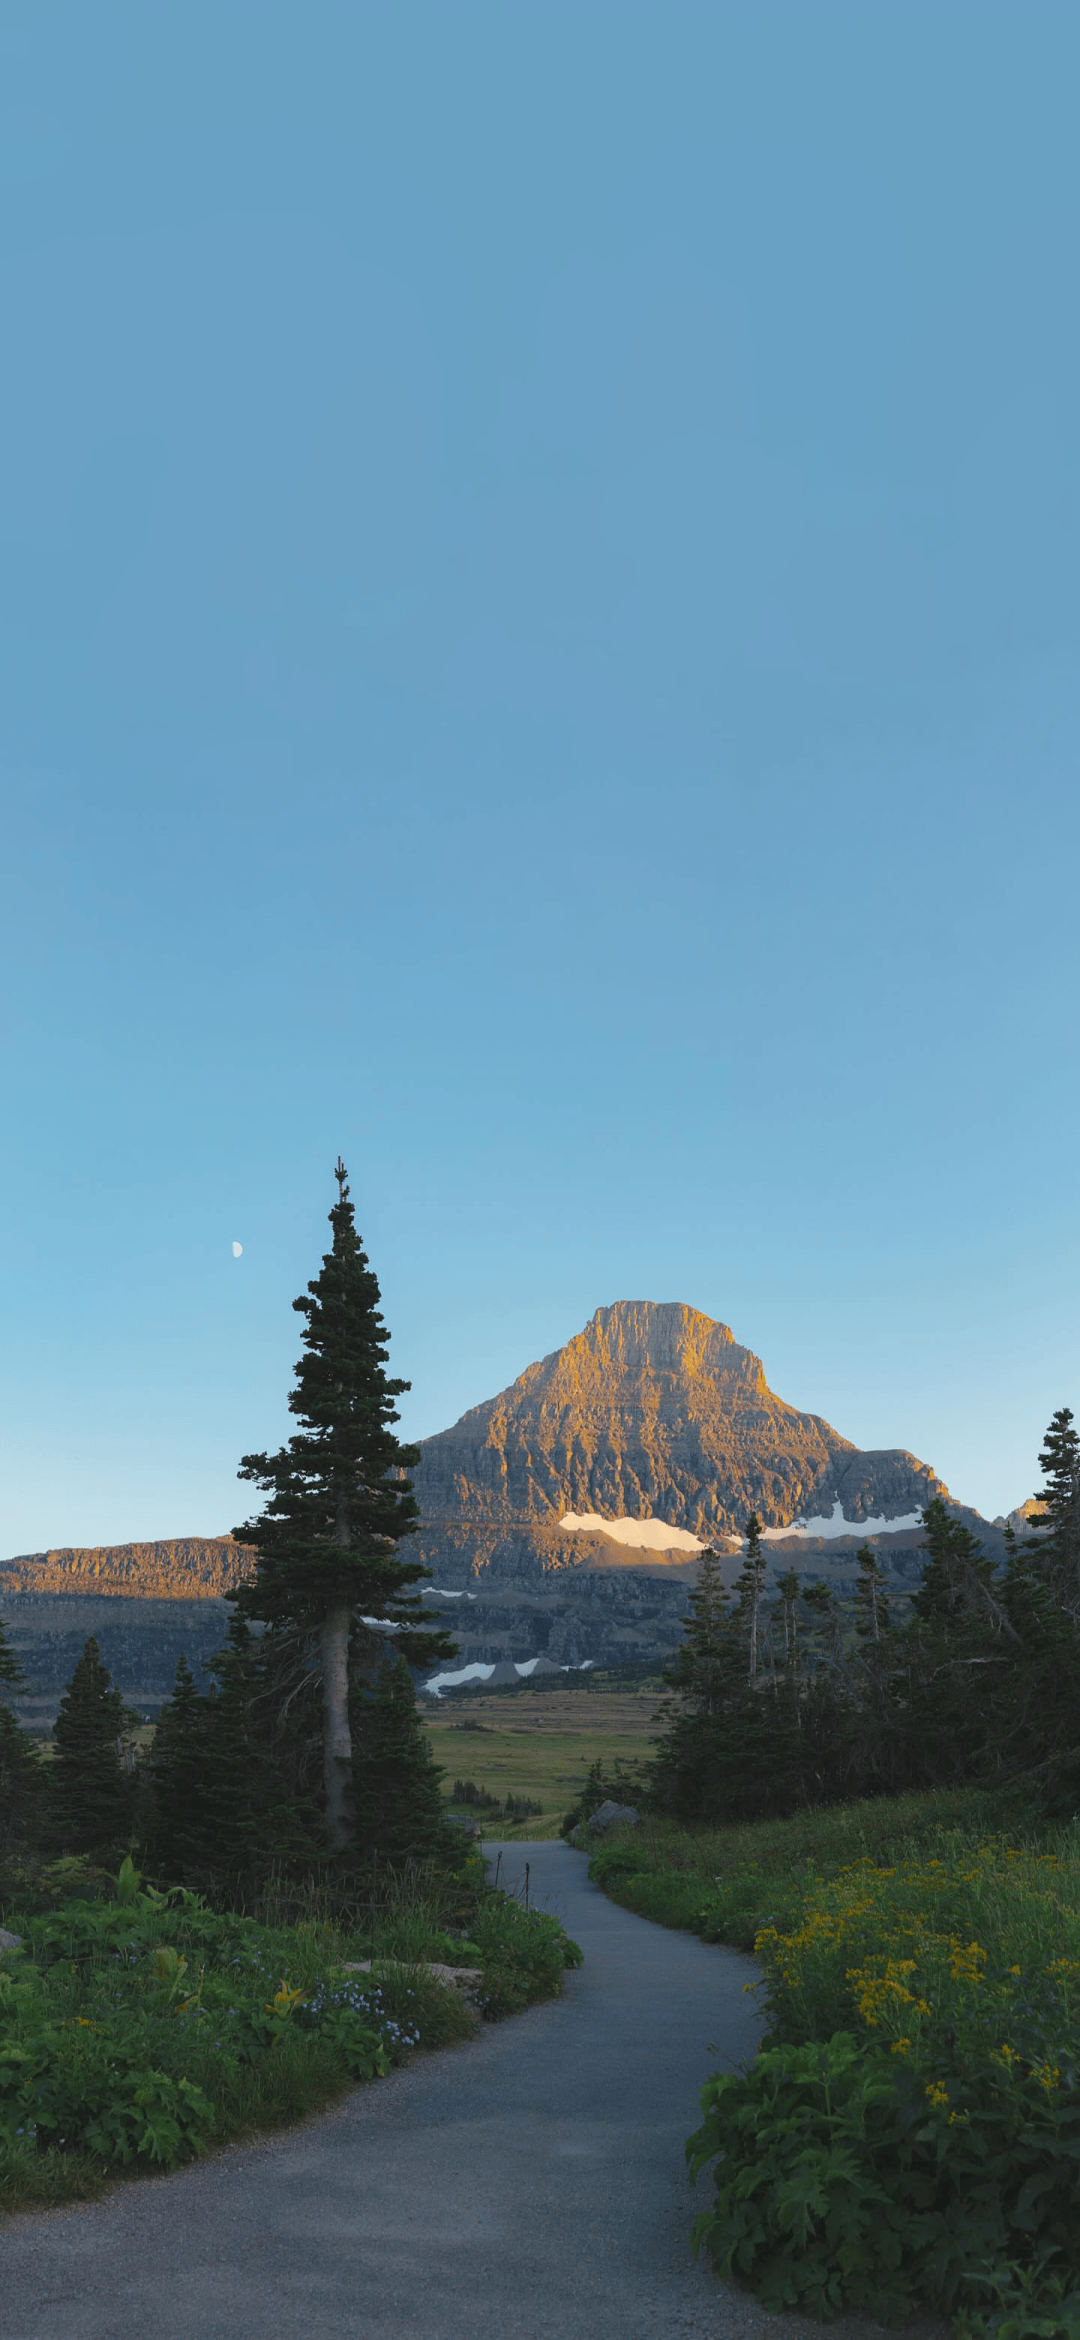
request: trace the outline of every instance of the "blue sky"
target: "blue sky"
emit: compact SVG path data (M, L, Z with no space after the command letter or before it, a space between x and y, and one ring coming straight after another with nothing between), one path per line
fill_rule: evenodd
M1075 1223L1078 499L1075 105L1080 25L1073 5L583 0L129 6L9 0L0 34L0 209L5 247L0 647L4 1292L1 1550L219 1530L246 1515L237 1458L282 1437L299 1325L289 1303L319 1262L339 1147L384 1299L413 1435L439 1429L619 1297L689 1300L762 1354L772 1387L864 1445L907 1445L988 1514L1029 1493L1049 1412L1080 1397Z

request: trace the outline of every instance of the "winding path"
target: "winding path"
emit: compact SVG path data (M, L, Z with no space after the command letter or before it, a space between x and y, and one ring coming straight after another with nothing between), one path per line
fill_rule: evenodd
M697 2089L709 2069L751 2053L759 2032L746 1959L624 1913L588 1882L583 1858L554 1842L503 1848L502 1882L511 1882L529 1857L533 1904L554 1909L587 1954L583 1969L566 1977L565 1995L349 2096L333 2113L168 2177L123 2186L97 2204L19 2219L0 2231L0 2333L14 2340L300 2340L597 2340L669 2340L686 2333L740 2340L780 2329L793 2340L802 2322L778 2326L749 2299L690 2261L686 2239L697 2203L684 2175L682 2143L697 2120Z

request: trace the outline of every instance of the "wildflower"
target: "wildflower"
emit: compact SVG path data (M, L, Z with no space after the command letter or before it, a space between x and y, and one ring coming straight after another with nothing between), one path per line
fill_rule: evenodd
M906 2056L910 2052L911 2041L909 2037L900 2037L890 2045L890 2053Z
M1060 2079L1060 2069L1057 2065L1051 2066L1047 2062L1041 2065L1032 2067L1031 2076L1043 2090L1049 2093L1058 2088Z
M950 2100L947 2089L939 2082L934 2082L927 2085L923 2091L932 2106L936 2108L948 2105Z

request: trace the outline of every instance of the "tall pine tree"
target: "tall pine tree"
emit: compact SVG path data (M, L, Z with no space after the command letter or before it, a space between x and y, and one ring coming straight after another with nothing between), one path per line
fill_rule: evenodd
M414 1663L453 1653L454 1645L410 1589L431 1573L402 1559L398 1547L417 1525L417 1508L407 1474L419 1451L400 1442L391 1426L399 1419L395 1401L410 1385L387 1376L387 1331L380 1313L380 1290L356 1232L345 1168L340 1158L335 1170L340 1194L330 1216L334 1242L318 1277L292 1305L305 1318L304 1349L288 1404L301 1426L279 1453L245 1455L239 1473L270 1494L265 1512L234 1531L257 1555L257 1580L235 1595L242 1613L277 1628L290 1627L317 1642L321 1682L325 1825L332 1848L345 1849L352 1833L349 1808L353 1749L349 1713L349 1636L365 1617L398 1628L394 1645Z
M93 1636L85 1644L59 1708L53 1733L55 1755L50 1771L50 1786L64 1843L76 1852L114 1852L125 1840L130 1823L132 1780L123 1760L123 1742L134 1717L127 1713L120 1690L113 1687Z

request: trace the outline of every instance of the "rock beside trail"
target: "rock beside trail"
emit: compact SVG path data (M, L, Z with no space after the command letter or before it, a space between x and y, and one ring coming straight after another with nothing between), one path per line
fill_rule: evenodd
M601 1836L617 1825L637 1825L639 1818L637 1808L608 1799L590 1816L585 1825L589 1836Z
M439 1962L423 1962L424 1969L434 1980L447 1987L453 1987L464 1993L482 1980L482 1970L470 1967L455 1967ZM386 1959L375 1962L369 1960L347 1963L343 1971L371 1973L375 1964L385 1965L397 1962Z
M4 1928L0 1928L0 1955L21 1946L22 1937Z

